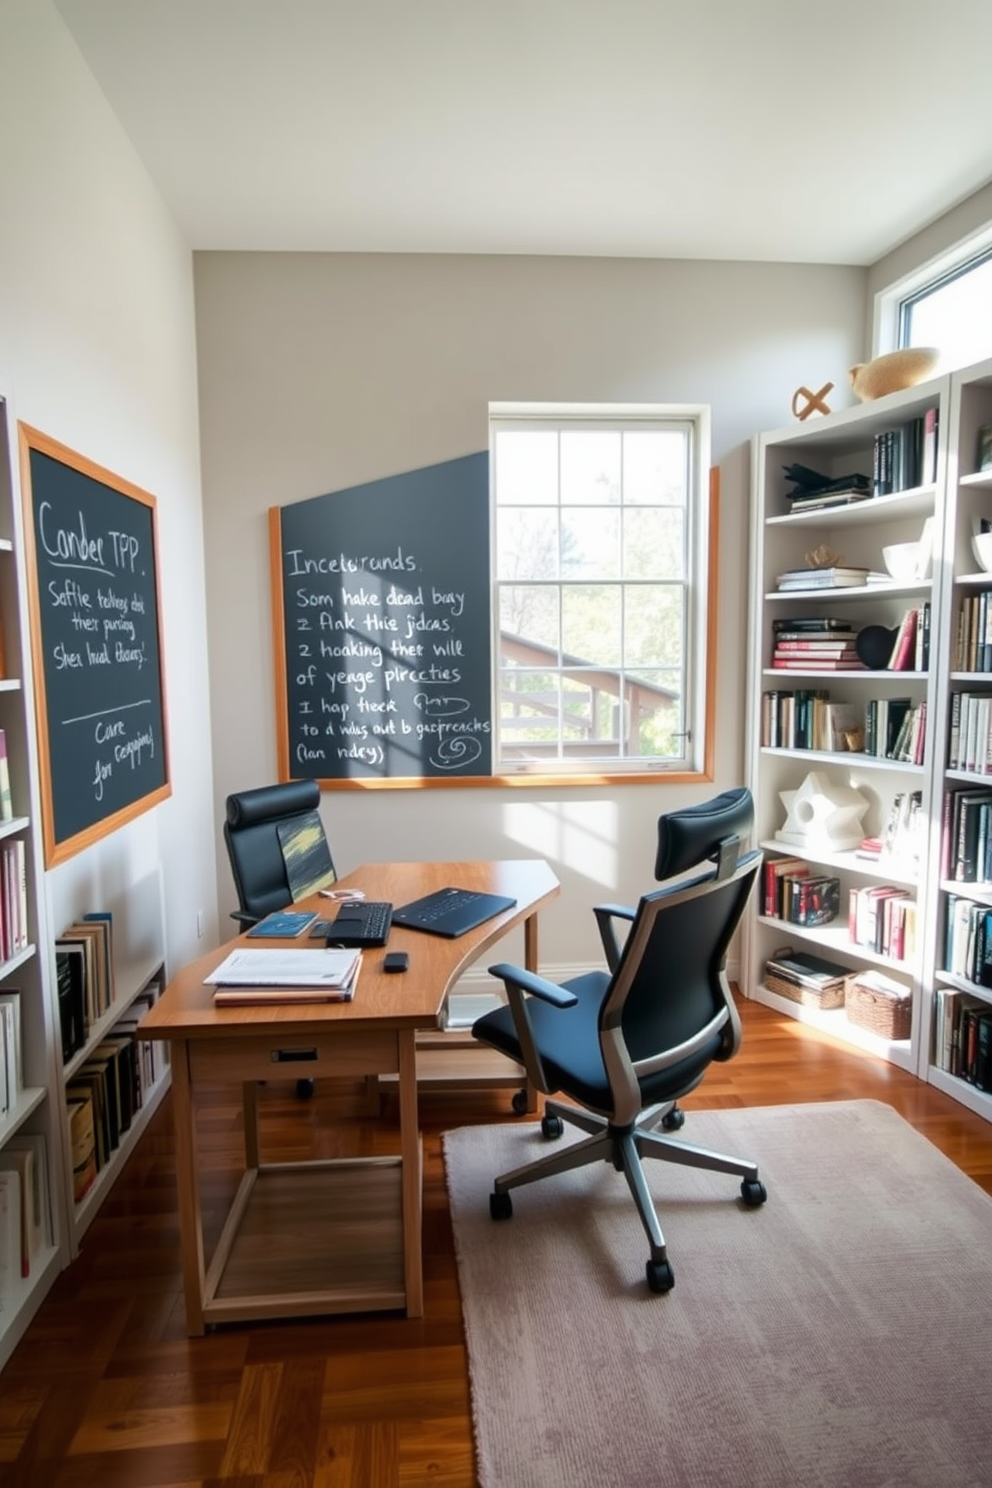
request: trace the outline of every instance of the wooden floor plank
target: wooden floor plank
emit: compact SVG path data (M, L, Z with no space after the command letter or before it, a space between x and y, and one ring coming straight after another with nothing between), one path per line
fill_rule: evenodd
M468 1374L441 1140L446 1129L481 1122L512 1121L508 1091L425 1093L419 1106L424 1138L424 1318L373 1314L223 1327L194 1340L186 1337L169 1102L156 1114L86 1234L81 1257L57 1282L0 1378L0 1480L5 1488L423 1488L475 1488ZM846 1048L756 1004L742 1003L743 1052L727 1065L714 1066L685 1109L726 1108L804 1101L870 1098L887 1102L992 1194L992 1126L901 1070ZM260 1089L263 1152L269 1160L380 1154L395 1148L396 1098L387 1092L382 1124L363 1113L361 1086L318 1089L313 1101L300 1102L293 1083L269 1083ZM200 1137L206 1171L204 1208L208 1247L215 1242L238 1180L243 1145L237 1096L221 1091L219 1104L205 1111Z

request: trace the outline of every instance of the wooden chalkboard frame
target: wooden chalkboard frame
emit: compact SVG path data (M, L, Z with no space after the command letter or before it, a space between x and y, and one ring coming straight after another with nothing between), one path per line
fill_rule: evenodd
M171 796L166 696L162 643L161 587L158 558L156 497L32 427L18 423L27 592L40 777L45 867L58 865ZM135 629L148 638L154 680L150 697L140 699L141 709L150 709L151 722L141 727L148 740L136 739L129 756L126 745L100 745L109 754L120 746L125 767L118 771L106 806L86 804L94 819L81 826L66 826L67 786L57 778L53 752L53 725L58 712L53 706L53 677L46 664L42 579L44 565L50 564L49 553L40 545L35 519L35 496L32 457L36 452L80 478L72 486L89 502L134 503L135 510L117 506L128 522L107 530L107 553L122 555L122 574L126 574L125 547L135 556L133 528L140 529L142 546L146 540L151 552L141 582L154 586L154 604L143 605ZM113 759L97 764L96 774L113 772ZM124 711L139 705L127 700L105 711ZM53 491L46 491L46 503L61 500ZM135 753L140 762L147 753L150 762L134 768ZM129 784L128 764L136 784ZM99 541L91 531L87 540ZM137 599L137 581L131 584Z

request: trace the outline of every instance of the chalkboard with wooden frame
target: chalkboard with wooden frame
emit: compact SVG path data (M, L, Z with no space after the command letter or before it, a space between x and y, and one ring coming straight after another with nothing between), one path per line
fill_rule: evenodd
M156 529L156 501L152 495L34 429L20 423L19 433L26 562L46 867L60 863L170 796L170 785Z
M324 788L431 787L506 785L510 778L493 774L493 664L488 451L269 509L269 527L278 778L314 779ZM665 772L666 783L693 782L713 778L716 654L719 471L709 472L705 755L702 771ZM552 776L537 769L511 778L515 785L658 781L658 771Z

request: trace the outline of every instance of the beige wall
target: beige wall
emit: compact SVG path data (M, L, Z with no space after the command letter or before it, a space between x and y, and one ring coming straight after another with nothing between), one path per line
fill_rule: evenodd
M488 400L706 402L712 407L713 458L723 469L720 563L719 683L716 788L742 780L748 521L748 440L755 431L788 423L795 387L837 383L832 406L847 406L846 368L859 358L863 337L864 271L850 268L624 260L198 253L195 266L215 785L219 806L228 792L276 778L266 509L486 448ZM653 784L622 789L331 791L324 798L324 815L340 868L391 858L545 855L559 872L566 893L543 920L543 964L568 965L597 955L588 904L633 897L650 884L657 814L663 809L713 792ZM234 907L227 864L218 845L220 908Z
M0 237L0 388L14 415L156 495L173 791L171 799L48 874L46 884L51 932L57 933L82 910L112 907L122 936L129 928L134 944L149 945L164 894L170 966L178 966L204 946L196 937L196 913L203 909L208 934L216 916L212 783L191 255L49 0L0 0L0 193L4 219Z

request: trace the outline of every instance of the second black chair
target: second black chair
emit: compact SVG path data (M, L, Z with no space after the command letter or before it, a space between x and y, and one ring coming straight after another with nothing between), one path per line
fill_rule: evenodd
M650 1158L740 1176L743 1204L755 1208L767 1198L755 1163L686 1144L654 1129L681 1127L683 1115L675 1103L701 1083L710 1062L730 1059L738 1050L742 1031L725 971L727 952L759 873L762 853L741 851L754 819L750 792L738 790L660 818L656 877L670 881L694 869L698 872L644 896L635 910L609 904L595 909L608 969L591 971L558 984L505 962L489 969L505 983L509 1004L475 1022L472 1035L524 1065L529 1079L543 1094L563 1093L578 1105L547 1101L541 1126L546 1138L561 1137L565 1121L587 1134L585 1141L496 1178L489 1205L494 1220L512 1214L511 1189L603 1160L623 1172L650 1244L647 1282L654 1292L667 1292L675 1282L663 1234L641 1161ZM618 923L628 928L624 939L617 934Z
M235 793L227 796L224 834L240 908L231 913L243 928L336 880L335 870L319 813L320 789L315 781L291 781Z

